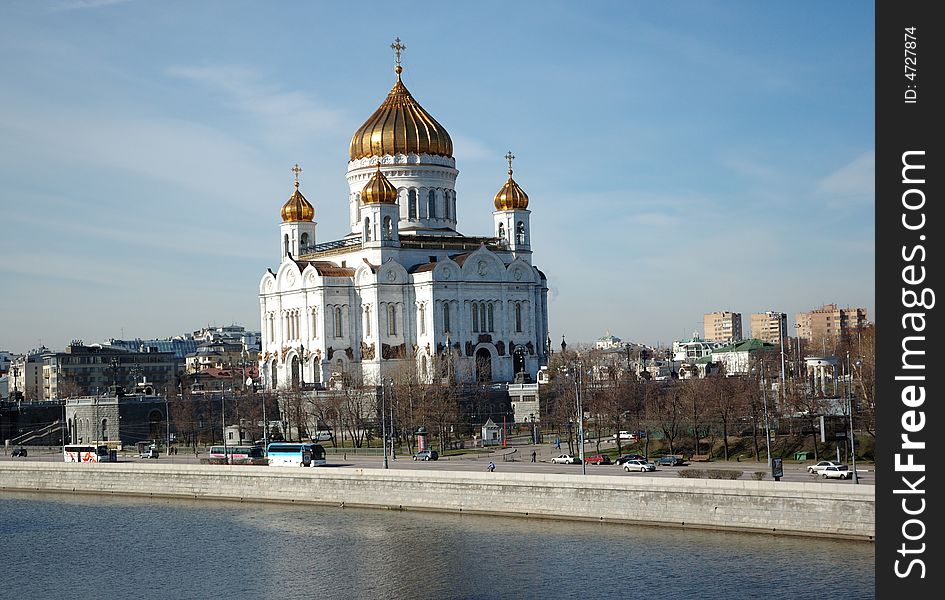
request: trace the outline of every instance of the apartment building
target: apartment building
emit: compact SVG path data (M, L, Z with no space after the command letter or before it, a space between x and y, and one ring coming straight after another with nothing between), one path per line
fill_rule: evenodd
M782 340L787 341L787 317L786 313L773 311L767 311L762 313L752 313L750 319L750 324L751 338L758 339L771 344L780 345Z
M704 314L704 339L709 342L729 342L740 341L742 338L742 317L740 313L728 311L717 311Z
M819 308L807 312L797 313L795 317L799 337L810 342L818 342L825 339L835 339L863 328L868 324L866 308L841 308L834 304L827 304Z

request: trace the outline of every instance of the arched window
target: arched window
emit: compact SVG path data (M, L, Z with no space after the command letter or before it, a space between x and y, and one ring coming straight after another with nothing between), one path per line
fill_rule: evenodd
M371 308L369 304L364 307L365 321L365 336L369 338L372 334L371 315Z
M516 244L525 244L526 240L525 227L524 222L518 221L516 228Z
M312 308L311 313L311 326L312 338L318 338L318 331L317 322L318 324L317 315L317 308Z
M396 305L390 303L387 310L388 322L388 335L393 336L397 335Z
M102 419L101 426L101 435L100 437L101 441L108 441L107 424L107 419Z
M452 219L452 215L450 201L450 191L445 189L444 194L444 199L445 219Z
M414 189L410 189L408 193L408 219L417 219L417 191Z
M436 218L436 201L435 194L434 190L429 190L428 195L428 206L427 208L428 218Z
M498 235L499 239L505 239L506 235L504 223L499 223L498 226Z
M426 327L425 320L426 322L425 309L425 304L420 304L418 311L419 328L421 336L426 334Z
M488 325L487 332L494 332L494 307L492 303L488 303L487 309L488 319Z
M472 332L480 332L479 323L479 310L478 303L472 303Z
M443 319L444 327L443 329L444 333L450 333L450 316L449 305L446 301L443 304Z
M427 373L427 360L425 355L421 355L420 360L420 375L422 379L426 379Z
M522 332L522 308L521 303L515 303L514 307L515 317L515 331L518 333Z
M270 373L271 389L276 389L278 386L277 368L277 364L275 360L271 364Z
M340 307L335 307L334 312L334 337L341 338L343 334L342 319L342 311Z
M290 248L289 243L289 235L285 233L284 238L284 253L285 255L289 255L290 250L288 249Z
M361 220L361 209L362 207L360 201L360 194L356 194L355 197L356 218L356 222Z
M383 240L392 240L393 237L392 232L392 220L389 216L385 216L383 223Z
M370 218L365 217L364 222L364 242L371 242L371 227Z
M300 238L301 246L303 248L307 246L309 242L309 237L307 232L303 232L305 233L302 233Z

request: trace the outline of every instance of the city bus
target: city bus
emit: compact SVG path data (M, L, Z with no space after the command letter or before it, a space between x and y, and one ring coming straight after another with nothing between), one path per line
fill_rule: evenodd
M210 458L217 458L222 459L226 456L232 462L235 458L241 461L249 459L260 459L264 457L262 448L255 446L230 446L216 445L210 447L209 454Z
M103 444L68 444L63 447L64 457L64 462L117 462L117 453L110 450L108 446Z
M320 444L304 443L294 443L280 442L278 443L270 443L267 448L268 462L269 466L324 466L327 462L324 449Z

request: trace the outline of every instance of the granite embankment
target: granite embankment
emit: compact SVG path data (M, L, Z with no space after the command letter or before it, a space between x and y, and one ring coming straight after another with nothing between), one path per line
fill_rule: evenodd
M423 510L540 518L573 519L842 538L873 541L875 533L875 487L838 484L642 477L515 473L477 473L446 471L392 470L349 468L296 469L268 467L118 463L82 464L32 462L0 463L0 489L66 493L83 493L250 501L302 503L404 510Z

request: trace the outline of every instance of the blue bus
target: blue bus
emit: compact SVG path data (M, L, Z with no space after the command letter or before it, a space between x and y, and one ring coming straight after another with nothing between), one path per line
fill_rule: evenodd
M327 464L326 456L324 448L320 444L306 443L277 442L269 444L267 448L268 462L269 466L289 466L293 467L322 466Z

